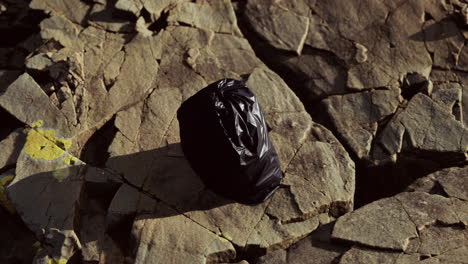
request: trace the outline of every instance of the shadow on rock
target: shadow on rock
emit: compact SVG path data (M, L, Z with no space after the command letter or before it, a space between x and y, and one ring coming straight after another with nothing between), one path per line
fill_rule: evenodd
M79 162L66 167L60 159L52 161L32 159L28 156L23 157L36 167L32 169L17 167L17 180L8 187L8 196L28 227L35 232L39 239L46 239L41 235L42 229L47 234L51 228L61 230L65 232L74 231L83 246L93 242L98 249L107 245L100 245L109 235L125 256L131 255L130 234L135 217L142 219L152 219L169 217L195 211L208 210L234 202L223 198L206 189L200 179L193 171L184 157L179 144L171 144L162 148L109 158L106 163L106 168L93 167ZM60 250L59 244L50 251ZM27 174L31 171L38 172Z
M409 37L411 40L423 42L426 41L436 41L446 39L454 36L460 34L460 32L457 26L453 20L449 17L446 17L441 20L427 26L423 30L418 32L414 34Z

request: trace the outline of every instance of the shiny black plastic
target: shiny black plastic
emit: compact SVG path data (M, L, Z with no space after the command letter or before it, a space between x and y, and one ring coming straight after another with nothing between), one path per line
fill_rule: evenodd
M246 204L254 204L262 202L269 198L279 186L283 176L277 154L268 136L268 129L262 112L254 94L243 82L230 79L223 79L208 86L185 101L178 110L177 115L179 122L182 149L191 166L207 187L219 195Z

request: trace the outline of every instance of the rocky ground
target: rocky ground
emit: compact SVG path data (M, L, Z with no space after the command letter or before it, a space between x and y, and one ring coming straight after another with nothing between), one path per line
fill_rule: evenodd
M157 0L0 0L0 120L0 216L1 220L0 263L294 263L468 263L468 132L468 3L463 0L342 1L290 0ZM285 176L281 187L270 200L260 205L246 206L222 198L207 190L191 169L181 151L176 111L183 101L207 85L225 77L243 80L256 94L271 128L270 136L277 150Z

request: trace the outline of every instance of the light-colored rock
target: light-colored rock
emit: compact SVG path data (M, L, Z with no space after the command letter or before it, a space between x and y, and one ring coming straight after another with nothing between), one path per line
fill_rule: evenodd
M141 1L123 0L119 0L115 2L115 7L118 9L126 11L133 13L137 16L139 15L140 11L143 6L143 4Z
M75 23L81 23L85 18L90 7L82 1L78 0L54 0L50 1L46 0L34 0L29 4L30 8L35 9L43 10L47 13L50 13L54 17L58 17L61 15L63 15Z
M427 256L441 255L451 250L459 248L463 246L468 246L468 239L465 237L468 233L467 229L462 229L455 227L431 226L421 232L420 237L421 243L418 249L418 253Z
M160 214L164 211L171 216L161 217L149 215L141 215L135 220L132 232L133 236L138 238L138 245L135 262L138 263L184 263L188 262L193 263L205 263L208 261L216 262L226 261L235 257L236 252L233 246L228 240L201 226L189 218L176 212L172 212L172 209L159 205L157 210Z
M456 120L454 116L429 98L428 96L422 94L418 94L413 97L404 110L394 116L387 126L383 129L377 141L382 148L389 154L397 154L406 150L414 149L422 152L435 153L445 153L458 160L464 160L468 145L466 130L461 123ZM439 159L443 160L448 158L442 155Z
M431 58L425 47L424 41L411 38L414 34L420 33L423 25L422 17L426 8L440 9L437 12L443 12L435 2L429 1L413 1L403 4L368 1L362 2L344 1L295 1L291 3L282 1L260 0L249 0L246 9L246 19L251 27L262 37L276 31L277 25L289 20L280 19L276 14L276 10L298 17L303 16L311 22L304 44L312 47L311 54L327 54L329 58L333 57L345 68L346 87L360 90L379 87L387 87L397 85L402 74L409 72L418 72L428 77L432 63ZM272 58L271 63L283 63L285 67L305 79L315 79L312 72L298 71L296 66L300 63L284 63L284 59L279 55L275 61L274 49L264 50L267 55L270 51ZM296 36L304 36L304 26L294 26L281 31L281 35ZM333 93L340 89L340 79L331 79L331 86L335 88ZM281 36L273 39L266 38L271 47L277 47L277 43ZM318 58L305 62L311 66L319 63ZM330 79L330 71L322 71L327 76L322 79ZM355 42L360 45L356 49ZM361 6L366 6L365 11ZM336 15L339 9L340 15ZM308 53L302 56L310 56Z
M64 17L60 16L53 16L49 18L42 21L40 25L41 29L41 39L53 39L59 42L62 46L69 47L77 44L75 42L79 42L78 35L80 27L75 25L71 21ZM47 66L50 66L50 62L46 59L42 59L39 62L35 61L28 62L30 66L26 65L31 68L35 66L37 67L48 64ZM44 55L39 54L34 57L38 57L38 61L41 57L40 56L44 57Z
M272 264L295 263L309 263L312 261L317 264L324 264L335 263L348 248L343 246L335 245L331 244L330 236L331 234L332 224L323 226L316 230L310 235L286 249L282 249L269 252L265 255L259 258L257 264Z
M468 186L468 177L466 173L467 168L466 167L454 167L441 170L419 179L409 186L406 190L413 191L419 191L438 194L449 197L456 208L454 212L460 221L466 226L468 225L468 214L466 210L468 207L468 203L466 203L468 196L467 192Z
M253 1L249 1L246 14L252 25L254 30L271 45L276 48L294 52L300 55L302 51L309 29L309 19L307 16L303 16L274 4L268 4L269 1L258 1L266 3L261 6Z
M61 136L69 137L71 133L70 128L67 123L66 118L62 112L58 108L51 104L48 97L45 93L29 74L25 73L10 85L4 93L0 95L0 105L13 115L18 119L30 126L41 120L42 123L47 127L51 127L57 129Z
M369 204L338 219L333 232L333 237L336 238L371 246L397 250L405 250L409 243L409 239L418 237L417 231L414 224L402 207L401 203L394 198L387 198Z
M106 4L94 4L91 8L88 21L91 25L95 27L109 32L118 33L130 33L134 32L135 27L135 23L126 19L121 16L116 15L117 11L117 7L111 4L116 2L110 1L105 0Z
M150 13L152 21L155 21L160 18L163 13L167 12L172 8L180 3L189 2L188 0L161 0L157 1L147 0L142 0L143 6L146 10Z
M288 112L301 112L305 111L304 107L297 97L289 91L289 88L285 82L276 74L275 74L270 70L263 68L255 68L248 78L246 84L255 94L258 98L259 103L262 107L262 111L267 115L270 114Z
M393 197L387 198L374 202L344 216L338 219L333 232L333 237L377 248L391 249L400 251L417 252L421 250L421 246L424 242L420 232L424 231L427 227L437 223L441 223L454 226L463 223L463 219L459 217L458 212L464 209L461 204L455 204L451 199L422 192L404 192Z
M45 70L47 67L52 65L53 63L47 56L47 55L40 53L42 54L38 54L26 60L26 67L30 69L41 70Z
M399 88L389 90L381 90L343 95L331 96L321 101L322 110L321 113L324 119L329 120L331 124L359 159L363 159L368 158L371 148L373 140L376 134L379 122L385 118L393 114L396 110L401 100Z
M167 20L170 23L183 23L197 28L211 30L215 32L231 34L240 36L241 34L239 29L237 26L237 20L231 2L227 0L208 0L200 3L182 2L175 5L175 8L169 11L169 16Z
M418 255L408 255L395 252L391 252L379 251L367 249L355 247L345 253L340 259L339 264L365 263L394 264L408 264L415 263L420 260Z

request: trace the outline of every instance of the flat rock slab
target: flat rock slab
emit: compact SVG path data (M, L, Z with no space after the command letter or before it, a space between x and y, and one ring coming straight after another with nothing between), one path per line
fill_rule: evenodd
M421 192L412 192L410 193L402 193L393 197L380 200L372 203L361 208L338 219L333 232L333 237L375 247L404 251L413 249L409 247L411 240L420 240L418 232L423 230L428 226L438 223L449 225L463 224L463 220L458 216L457 212L464 209L461 205L453 203L452 199L437 195L433 195Z
M359 246L347 251L341 258L341 263L359 263L365 261L383 263L445 263L463 263L467 261L466 249L468 244L467 233L467 212L468 201L460 197L468 187L467 182L466 166L449 168L438 171L418 180L408 187L408 192L404 192L392 197L375 201L341 217L337 220L332 234L334 238L345 240ZM391 249L394 253L386 250Z

